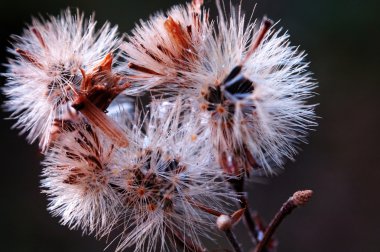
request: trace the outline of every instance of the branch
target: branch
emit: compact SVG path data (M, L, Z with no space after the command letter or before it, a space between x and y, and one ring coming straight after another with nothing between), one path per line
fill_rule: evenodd
M246 193L245 191L244 193L244 177L230 181L235 191L239 193L240 204L242 208L245 208L244 217L245 221L244 222L248 229L252 238L252 243L257 244L259 240L259 232L262 232L261 231L257 226L255 222L252 218L252 214L249 207L247 198Z
M303 191L298 191L293 194L293 196L288 199L274 217L268 226L264 233L264 235L262 239L258 244L255 249L254 252L262 252L263 250L266 246L268 242L276 230L285 217L291 213L294 209L300 206L304 205L309 201L312 196L313 192L310 190L305 190Z

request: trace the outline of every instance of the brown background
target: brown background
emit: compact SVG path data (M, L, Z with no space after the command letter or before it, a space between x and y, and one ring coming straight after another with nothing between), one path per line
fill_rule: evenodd
M257 5L256 16L260 18L264 14L275 20L281 20L280 25L289 30L292 43L307 51L312 70L320 84L315 102L320 103L317 112L320 117L318 130L312 133L308 145L303 145L303 150L295 163L288 163L283 175L250 186L251 202L267 220L272 216L284 200L297 189L312 188L316 195L308 206L298 210L287 219L277 232L280 243L279 251L305 252L338 251L352 252L359 251L380 251L379 185L380 181L379 153L380 105L379 22L377 1L331 0L304 1L300 0L260 0ZM58 225L58 218L52 218L46 210L47 199L40 193L39 180L41 157L36 146L28 145L16 130L9 130L13 122L1 119L0 210L0 251L30 252L67 251L102 251L105 246L105 241L98 242L93 237L82 237L80 231L70 231L65 227ZM106 0L52 1L36 0L26 3L20 0L9 0L1 3L0 18L0 52L1 62L5 62L6 48L10 34L20 34L25 22L29 22L31 15L50 13L55 14L67 6L79 7L87 13L95 11L100 24L106 20L120 25L120 30L127 33L138 19L148 17L153 11L166 9L177 1L142 0L138 1ZM244 0L244 10L249 15L253 5L252 1ZM241 240L246 244L246 233L239 231ZM207 6L214 6L214 1L206 1ZM4 119L9 114L2 113Z

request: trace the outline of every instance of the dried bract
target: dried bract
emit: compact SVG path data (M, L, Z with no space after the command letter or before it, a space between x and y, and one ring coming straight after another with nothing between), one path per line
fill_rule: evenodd
M138 83L145 88L158 88L162 85L171 87L167 85L189 85L183 75L184 72L190 72L194 71L194 65L199 59L199 50L203 49L204 40L209 36L211 31L209 27L208 15L208 11L201 11L199 4L188 4L185 6L174 6L171 10L164 14L160 13L156 14L147 21L143 21L132 31L132 35L127 37L129 41L121 45L127 65L122 67L129 80Z

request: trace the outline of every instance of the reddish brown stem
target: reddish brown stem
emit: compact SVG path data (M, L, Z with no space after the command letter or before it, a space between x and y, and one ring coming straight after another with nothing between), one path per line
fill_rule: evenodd
M252 217L253 217L247 201L247 197L245 192L244 191L244 177L242 177L242 178L230 181L235 191L239 193L240 194L239 199L240 197L240 204L242 208L245 208L244 217L245 221L244 222L248 229L252 238L252 242L256 244L258 243L258 239L259 231Z
M263 237L257 245L254 251L255 252L260 252L264 250L267 245L270 239L278 227L287 215L289 215L294 209L307 203L310 199L312 195L312 191L310 190L305 190L303 191L298 191L284 203L280 209L271 221L264 233Z
M249 230L251 235L253 238L255 243L257 243L258 242L259 232L257 227L252 217L252 213L247 204L246 210L244 214L245 222Z

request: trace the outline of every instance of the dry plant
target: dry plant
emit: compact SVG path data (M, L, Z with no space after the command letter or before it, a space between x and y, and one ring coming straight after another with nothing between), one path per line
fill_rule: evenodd
M139 22L130 35L118 36L117 27L112 27L107 23L97 30L94 18L86 19L79 11L72 13L68 8L58 16L46 19L33 19L21 36L14 36L8 64L7 81L3 91L8 98L5 105L17 121L15 126L25 133L29 142L38 141L44 155L42 187L50 201L48 208L53 216L59 216L62 224L99 238L113 236L119 252L131 246L136 251L205 251L203 240L215 240L220 233L224 233L234 251L242 251L234 232L234 225L242 219L251 235L254 252L275 251L276 243L272 236L281 221L295 208L308 202L312 194L310 190L296 192L282 207L267 227L258 216L250 211L244 184L252 177L276 174L287 159L294 159L300 142L304 142L309 130L315 126L314 105L306 104L316 85L310 74L304 53L290 45L288 33L276 28L272 21L265 16L260 22L244 15L240 5L227 8L217 0L218 17L213 20L201 0L194 0L189 4L173 6L168 12L153 15L149 20Z

